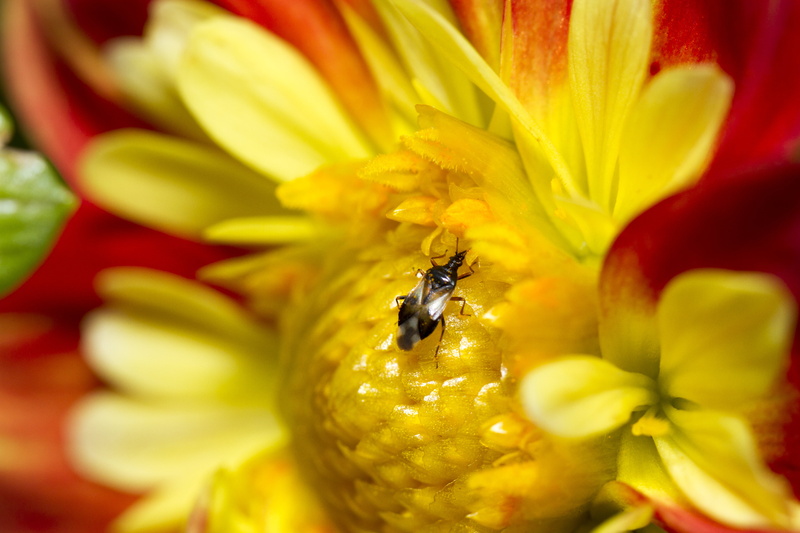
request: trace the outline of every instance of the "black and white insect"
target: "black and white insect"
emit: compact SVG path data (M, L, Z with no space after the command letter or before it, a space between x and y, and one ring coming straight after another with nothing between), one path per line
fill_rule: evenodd
M469 264L470 272L458 276L458 271L464 262L467 251L461 251L450 257L446 264L442 265L437 264L434 260L446 255L431 258L432 267L426 271L419 270L417 275L421 275L421 281L405 296L398 296L396 299L399 309L397 344L400 349L407 351L413 349L416 344L433 333L440 321L442 325L440 343L444 335L445 323L443 314L448 301L462 301L461 314L464 315L464 307L466 303L463 298L453 296L457 281L469 276L474 272Z

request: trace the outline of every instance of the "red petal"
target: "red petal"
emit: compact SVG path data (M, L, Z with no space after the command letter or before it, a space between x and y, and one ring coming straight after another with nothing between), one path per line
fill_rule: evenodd
M45 2L37 0L41 3L61 2L84 34L96 43L101 44L116 37L128 35L141 35L148 16L148 8L152 0L126 0L122 1L106 0L49 0Z
M65 454L64 433L65 420L71 405L95 384L94 378L75 350L77 343L77 330L74 322L63 323L55 316L0 314L0 368L0 439L4 443L0 459L0 531L7 532L91 533L104 531L111 520L132 502L133 498L90 483L78 477L70 468Z
M690 510L673 505L669 505L653 501L655 508L655 519L657 523L667 531L671 533L778 533L782 530L743 530L729 527L713 521L706 517Z
M4 72L14 110L37 147L49 157L70 183L75 184L74 175L77 156L92 136L111 129L127 126L145 127L143 123L111 102L99 96L65 67L48 47L43 32L36 22L30 4L24 0L10 0L5 4L3 26Z
M313 63L332 86L350 113L369 134L385 143L392 143L387 116L374 81L355 43L350 35L340 14L330 0L218 0L219 4L262 25L295 46Z
M744 530L731 528L716 522L690 509L681 507L675 503L661 501L650 498L626 484L614 481L609 483L603 488L607 499L609 497L614 501L626 508L646 506L652 507L654 511L654 521L668 532L673 533L745 533ZM778 530L747 530L747 533L778 533Z
M768 167L708 179L694 188L669 198L653 207L631 222L614 243L604 266L602 281L604 285L614 278L627 276L627 272L619 270L624 256L633 256L638 270L648 281L654 297L677 273L696 268L722 268L768 272L783 279L795 296L800 298L800 165L788 165Z
M735 33L730 32L725 46L721 46L720 61L723 68L732 74L736 82L736 90L729 120L723 135L721 145L713 165L718 170L731 169L744 164L775 159L785 159L800 137L800 32L800 3L793 0L766 3L741 1L736 4L742 22ZM743 54L737 53L741 47L747 51Z

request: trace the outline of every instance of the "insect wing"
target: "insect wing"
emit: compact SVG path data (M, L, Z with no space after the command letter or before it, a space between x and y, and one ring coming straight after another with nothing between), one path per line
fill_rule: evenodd
M435 322L441 317L445 309L447 303L453 295L454 288L450 287L446 287L434 291L430 291L423 303L429 317Z
M399 324L402 324L412 317L417 315L421 310L422 303L425 298L425 294L429 292L427 279L423 278L419 282L406 297L403 301L400 307L398 320Z

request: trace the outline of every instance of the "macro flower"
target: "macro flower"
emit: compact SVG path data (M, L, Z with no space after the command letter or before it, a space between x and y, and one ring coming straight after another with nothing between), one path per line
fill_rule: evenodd
M162 531L187 526L190 531L521 531L630 530L653 523L677 532L701 521L707 528L796 528L794 437L797 386L792 359L797 284L797 167L790 162L800 131L800 112L791 104L800 87L796 36L789 30L800 17L798 5L634 0L554 2L431 2L420 0L321 2L155 0L143 28L95 36L80 14L51 23L72 45L64 54L86 88L114 87L106 96L143 122L92 131L64 161L84 195L115 214L182 239L245 248L240 256L203 266L194 282L146 269L109 269L96 280L104 303L82 325L85 357L111 389L86 396L70 422L74 467L91 479L144 496L114 522L119 531ZM408 350L398 348L398 303L428 270L463 252L465 265L447 278L455 287L435 332ZM32 128L41 130L42 117L23 95ZM411 309L421 321L433 308L424 304ZM10 77L20 87L26 70L18 65ZM126 22L143 20L134 2Z

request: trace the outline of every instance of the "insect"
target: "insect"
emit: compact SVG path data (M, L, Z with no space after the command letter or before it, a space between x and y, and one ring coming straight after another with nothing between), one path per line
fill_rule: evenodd
M419 342L433 333L440 321L442 325L441 341L444 335L445 323L443 314L447 303L451 300L462 302L461 312L463 316L464 307L466 303L463 298L452 296L455 289L457 281L469 276L474 272L470 266L470 273L458 275L458 270L463 264L467 251L461 251L450 257L446 264L442 265L437 264L434 260L446 255L431 258L432 267L426 271L418 270L423 277L416 286L408 295L395 298L399 308L397 344L401 350L411 350Z

